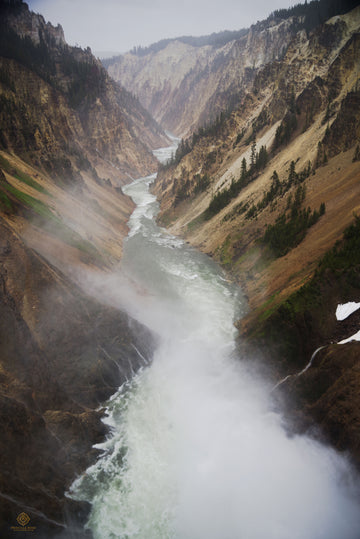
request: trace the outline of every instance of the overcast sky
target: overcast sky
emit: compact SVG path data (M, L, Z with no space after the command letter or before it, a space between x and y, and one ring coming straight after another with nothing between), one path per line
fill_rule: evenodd
M145 46L165 38L186 35L198 36L226 30L239 30L265 18L276 9L293 5L301 0L99 0L27 0L30 9L42 15L55 26L60 23L64 29L66 41L71 45L77 44L83 47L90 46L93 52L107 51L125 52L138 45Z

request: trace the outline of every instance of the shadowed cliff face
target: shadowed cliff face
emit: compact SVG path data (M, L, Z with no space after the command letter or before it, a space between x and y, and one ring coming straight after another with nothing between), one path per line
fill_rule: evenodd
M61 27L54 28L20 2L14 7L0 5L0 218L0 464L0 536L13 536L19 514L26 512L37 536L46 539L64 529L69 521L75 521L75 529L86 517L88 507L66 499L65 492L77 475L93 462L98 453L92 446L104 439L107 430L101 420L103 413L98 407L151 356L154 342L150 333L122 312L104 305L80 290L74 282L78 270L108 271L121 257L123 239L127 233L127 221L135 205L122 193L121 186L131 177L155 171L156 161L150 150L167 142L166 137L135 99L112 81L90 51L66 46Z
M91 50L68 46L64 40L61 27L55 28L49 23L45 24L43 17L30 12L24 3L17 8L5 7L1 4L0 74L1 125L0 148L10 149L35 164L64 179L91 165L99 171L106 166L119 179L128 180L128 175L135 177L143 175L156 168L156 161L149 150L167 143L166 135L135 98L111 79L99 61L91 54Z
M299 376L291 376L279 386L274 394L286 407L288 419L291 423L291 428L299 432L309 431L330 443L340 451L347 453L359 469L360 463L360 442L359 429L360 425L359 408L360 365L359 356L360 347L358 341L339 345L333 344L323 348L315 356L311 366L308 370Z
M94 410L144 363L134 346L150 361L153 340L147 331L119 311L103 306L82 293L59 272L28 248L1 221L0 260L0 336L1 350L0 373L0 401L1 405L0 426L2 433L0 444L1 464L0 484L1 510L1 529L4 537L10 533L10 526L16 526L16 516L24 510L31 518L31 522L45 538L65 525L67 510L74 519L78 512L85 514L83 507L65 499L64 493L76 475L86 468L96 456L93 444L102 440L106 430L100 420L102 414Z

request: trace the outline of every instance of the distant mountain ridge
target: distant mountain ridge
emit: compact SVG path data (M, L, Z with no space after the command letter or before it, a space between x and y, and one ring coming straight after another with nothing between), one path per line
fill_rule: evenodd
M292 160L296 163L296 170L303 169L311 162L310 172L318 170L330 159L352 149L354 157L360 135L358 102L360 65L359 53L360 7L346 14L334 17L307 35L305 30L298 31L291 40L282 59L270 61L259 69L247 91L243 96L240 106L227 114L220 115L216 122L198 130L189 138L182 141L174 158L167 167L161 167L155 185L156 191L161 200L163 221L179 220L179 226L183 226L186 219L195 217L210 207L210 201L219 203L206 215L207 221L199 222L194 229L199 233L202 226L207 236L204 243L214 255L218 241L210 232L211 219L218 228L217 215L233 211L240 199L250 200L252 190L260 189L255 200L270 181L274 171L281 167L283 174L287 174ZM223 220L217 234L233 228L231 220L244 220L244 215L240 211L228 220ZM198 213L193 213L187 202L199 199L195 206ZM203 182L203 192L197 186L200 178L208 177L207 182ZM249 171L253 165L252 176Z
M148 55L154 52L158 52L166 48L172 42L177 41L195 47L201 47L209 45L215 47L220 47L231 41L238 39L247 32L247 29L242 29L238 31L227 31L213 33L209 35L199 36L182 36L175 38L169 38L161 40L146 47L136 46L129 53L142 57ZM110 58L105 59L101 62L107 68L123 55L119 54L115 54Z
M258 68L265 63L282 55L292 36L292 21L280 21L279 25L274 22L264 28L260 27L249 30L237 40L230 41L224 45L217 47L209 45L195 46L177 39L170 41L165 48L149 52L144 57L129 53L121 57L114 63L108 63L108 71L115 80L120 81L128 90L137 95L140 101L164 128L180 136L187 135L201 125L214 120L221 111L226 110L230 96L238 103L244 91L252 82Z
M126 54L105 60L104 64L112 76L136 96L158 122L166 129L180 136L186 136L216 119L223 112L228 112L239 106L246 90L250 88L258 69L273 60L280 60L294 35L302 29L308 32L335 14L343 14L359 4L354 0L340 2L336 0L316 0L306 4L298 4L291 8L275 11L268 18L253 25L249 29L216 33L209 36L195 37L188 36L164 40L145 48L138 47Z

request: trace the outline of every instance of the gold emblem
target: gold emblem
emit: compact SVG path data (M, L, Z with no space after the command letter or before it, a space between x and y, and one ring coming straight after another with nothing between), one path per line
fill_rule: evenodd
M24 527L25 526L29 523L30 519L29 515L24 512L23 512L19 514L17 518L17 522L22 526Z

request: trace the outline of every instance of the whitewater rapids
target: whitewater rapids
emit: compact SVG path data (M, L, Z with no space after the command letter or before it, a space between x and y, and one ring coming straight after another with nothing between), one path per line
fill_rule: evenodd
M137 205L129 223L130 228L121 268L102 287L112 300L154 331L158 338L158 346L151 364L123 386L107 403L107 421L112 433L101 447L104 455L72 486L72 496L93 504L88 525L96 539L133 538L152 539L360 539L360 521L357 482L347 462L333 451L304 436L289 436L282 427L282 419L270 406L270 387L250 373L245 363L236 358L234 320L240 317L245 304L238 289L229 284L213 262L155 224L158 204L148 188L155 176L136 180L124 189ZM164 158L170 154L167 148L157 153ZM124 288L124 276L131 285Z

